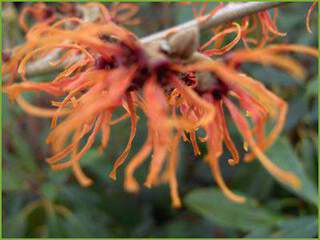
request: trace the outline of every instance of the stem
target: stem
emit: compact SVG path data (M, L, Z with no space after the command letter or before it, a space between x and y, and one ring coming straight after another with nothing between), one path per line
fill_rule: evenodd
M202 30L218 26L218 25L226 23L245 16L251 15L258 12L278 6L285 3L277 2L249 2L245 3L230 3L226 6L221 9L213 16L209 18L209 15L204 16L173 27L150 35L142 38L139 40L144 44L159 40L166 37L168 33L184 31L191 28L195 27L199 27L200 30ZM31 63L26 66L26 72L27 76L34 76L40 74L48 73L54 70L56 70L59 68L53 66L48 63L50 59L46 58L45 61L41 60ZM4 76L4 81L9 77L8 75ZM64 66L61 64L60 68Z

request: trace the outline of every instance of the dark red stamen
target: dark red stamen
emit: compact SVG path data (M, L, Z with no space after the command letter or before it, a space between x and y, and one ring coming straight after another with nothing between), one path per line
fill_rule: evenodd
M101 56L100 56L98 57L97 57L95 61L95 65L96 69L112 69L116 67L116 63L113 57L112 57L108 60L107 60Z
M52 15L53 17L53 15L55 11L55 9L50 7L49 7L47 8L46 8L44 16L45 19L50 18Z
M212 92L211 92L213 97L214 97L215 100L221 100L223 96L224 96L228 93L229 89L227 85L222 82L221 80L217 79L217 81L213 86Z

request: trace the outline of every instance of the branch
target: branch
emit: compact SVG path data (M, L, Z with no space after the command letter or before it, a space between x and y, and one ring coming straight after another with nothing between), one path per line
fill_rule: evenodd
M165 30L155 33L141 39L141 43L147 43L158 40L165 37L169 33L173 31L183 31L195 27L199 27L200 30L202 30L215 27L221 24L227 23L234 20L257 13L257 12L272 8L273 8L282 4L286 4L283 2L250 2L246 3L230 3L226 6L221 9L214 15L211 18L207 19L209 17L208 15L204 16L200 19L195 19L187 22Z
M278 6L285 3L277 2L249 2L245 3L230 3L226 6L219 10L214 16L210 17L207 15L197 19L192 20L187 22L173 27L147 36L140 39L140 41L144 44L159 40L166 37L168 33L184 31L192 28L197 27L201 30L210 28L215 27L221 24L227 23L236 19L251 15L258 12ZM49 58L44 59L28 64L26 67L26 72L27 76L33 76L43 74L59 69L49 64L49 60L51 60L55 57ZM10 76L4 76L4 81ZM59 66L62 68L63 64Z

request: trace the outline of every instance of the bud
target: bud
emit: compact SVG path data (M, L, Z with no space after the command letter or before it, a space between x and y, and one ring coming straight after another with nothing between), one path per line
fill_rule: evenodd
M169 51L169 55L173 57L183 59L187 59L198 49L199 45L199 31L198 27L195 27L190 29L179 31L168 38L168 43L170 47Z

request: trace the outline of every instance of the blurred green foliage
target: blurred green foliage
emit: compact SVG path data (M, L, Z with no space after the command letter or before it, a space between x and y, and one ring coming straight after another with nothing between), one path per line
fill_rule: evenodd
M299 82L276 69L266 68L256 65L246 65L244 69L289 103L289 111L285 128L280 139L266 152L271 159L283 168L294 171L302 181L302 189L296 191L275 181L257 161L249 164L242 163L233 169L226 164L222 164L224 178L233 189L248 197L248 201L244 204L231 203L216 187L207 165L200 158L194 157L191 146L181 143L180 148L181 157L178 176L184 207L178 210L172 209L167 185L143 190L135 195L126 193L122 186L122 170L117 181L113 182L107 176L111 169L113 161L123 149L129 135L129 122L123 122L112 129L110 145L103 154L99 154L97 148L92 148L81 162L84 169L95 182L94 186L87 188L80 187L69 170L56 172L49 169L44 160L51 153L45 143L45 139L49 131L49 121L45 119L37 119L27 115L13 104L9 103L7 97L3 95L3 137L3 180L3 237L10 237L305 237L317 237L317 221L318 195L317 191L318 167L318 144L317 140L318 114L318 82L317 61L300 55L295 57L304 65L308 74L304 82ZM169 3L140 3L142 24L132 29L140 36L183 22L194 17L190 7ZM289 33L281 42L300 43L317 47L317 10L312 15L313 35L308 34L305 28L305 16L310 3L295 3L281 8L278 22L280 30ZM23 41L23 35L17 23L17 14L21 9L21 4L6 4L6 10L3 14L3 48L11 48ZM139 121L138 131L130 156L137 152L146 137L144 116ZM48 100L46 96L36 95L31 98L34 103L43 106ZM144 178L147 168L147 163L135 174L141 182ZM44 75L31 80L47 81L52 76ZM238 149L242 149L240 139L235 138ZM236 137L237 133L231 128L232 135ZM205 146L201 145L202 152L206 153ZM227 159L229 153L225 153L222 158ZM202 38L209 38L205 33Z

